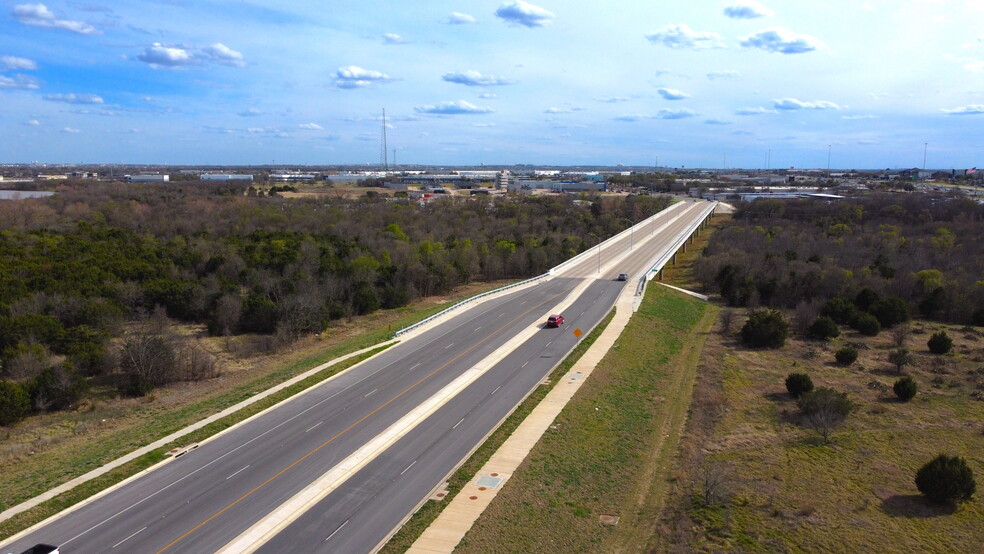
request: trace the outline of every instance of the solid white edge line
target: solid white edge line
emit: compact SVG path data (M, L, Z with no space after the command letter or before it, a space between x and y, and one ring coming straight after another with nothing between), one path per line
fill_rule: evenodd
M329 536L325 538L323 542L327 542L329 540L345 526L349 521L350 520L347 520L334 530Z

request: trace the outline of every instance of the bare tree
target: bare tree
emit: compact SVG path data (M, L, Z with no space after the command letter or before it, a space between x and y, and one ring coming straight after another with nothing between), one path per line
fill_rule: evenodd
M691 483L696 496L700 498L704 505L708 506L726 501L730 497L732 485L735 479L733 466L727 462L719 460L709 460L703 458L696 460L696 470L692 477Z
M902 348L906 346L907 340L911 337L912 331L911 326L907 323L902 323L895 326L891 330L891 335L892 343L898 348Z

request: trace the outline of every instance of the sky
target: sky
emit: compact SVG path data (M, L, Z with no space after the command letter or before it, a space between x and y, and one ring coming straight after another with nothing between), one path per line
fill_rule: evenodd
M285 165L380 164L383 111L386 115L387 161L398 164L459 165L501 164L658 166L676 168L970 168L984 165L984 0L620 0L616 2L577 0L429 0L416 2L365 0L47 0L43 3L0 0L0 163L134 163L186 165Z

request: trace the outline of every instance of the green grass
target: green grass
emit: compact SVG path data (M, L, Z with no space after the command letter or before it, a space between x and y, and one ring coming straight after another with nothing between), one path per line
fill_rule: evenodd
M585 552L607 550L643 550L652 524L653 497L662 494L653 488L653 479L662 479L660 461L665 454L664 435L673 436L682 425L689 401L672 397L676 392L685 397L690 391L684 368L689 359L694 366L699 349L699 330L710 325L711 306L692 298L656 285L648 288L647 297L614 346L558 418L556 427L545 435L459 545L458 552L529 551ZM598 522L599 515L614 515L623 518L618 527L605 527Z
M380 552L397 553L406 551L460 491L478 472L505 441L581 357L588 348L594 343L610 322L615 312L612 311L588 334L549 376L550 386L538 386L500 426L448 480L449 486L448 494L442 502L427 501L391 539Z

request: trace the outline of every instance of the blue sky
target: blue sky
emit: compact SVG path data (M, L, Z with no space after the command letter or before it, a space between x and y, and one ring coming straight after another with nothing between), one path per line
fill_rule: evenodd
M981 0L822 0L770 1L726 0L589 2L580 0L383 2L370 0L151 0L1 1L0 6L0 163L378 164L382 108L387 110L389 161L437 165L536 164L660 165L674 167L826 167L843 168L922 167L960 168L984 165L984 4Z

